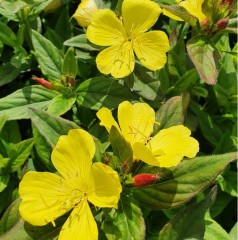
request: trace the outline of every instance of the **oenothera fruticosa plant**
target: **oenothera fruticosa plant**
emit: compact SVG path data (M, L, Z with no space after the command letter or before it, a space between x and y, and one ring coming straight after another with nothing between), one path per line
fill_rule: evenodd
M199 149L197 140L190 136L191 132L188 128L182 125L172 126L161 130L153 136L153 124L159 125L155 120L155 112L148 104L142 103L132 104L127 101L120 103L118 110L118 124L114 119L110 110L106 108L102 108L97 112L101 125L105 127L110 134L109 138L115 155L113 156L110 149L102 153L109 156L108 160L103 163L104 157L93 163L92 160L96 150L95 143L100 141L95 139L87 132L81 129L70 129L67 135L60 136L57 143L56 140L58 135L59 127L67 125L69 129L76 126L50 114L35 110L33 114L39 114L42 119L38 121L33 116L33 122L38 124L38 128L45 126L38 134L45 138L51 138L56 143L53 149L51 159L54 166L58 173L30 171L25 174L19 186L19 193L22 200L19 208L22 218L34 226L43 226L49 224L52 231L52 225L60 229L59 238L64 240L91 239L95 240L100 239L98 233L98 226L107 236L112 235L121 239L127 239L127 233L139 240L145 238L145 224L139 203L153 209L165 209L179 206L186 202L212 184L217 175L222 171L229 162L235 159L236 155L231 153L222 155L199 157L194 158ZM64 215L68 218L61 228L57 219ZM132 220L136 221L139 225L124 227L124 220L126 225ZM202 213L199 222L204 216L205 212ZM47 132L51 132L52 136L47 136ZM39 233L38 237L43 236Z
M104 74L110 74L116 78L122 78L127 76L134 71L135 59L134 52L142 65L151 70L157 70L162 68L166 62L166 52L168 52L170 48L168 38L164 32L156 30L147 32L156 22L161 12L161 9L157 3L147 0L124 0L122 4L122 16L118 17L111 9L102 9L96 10L96 5L91 1L82 2L73 16L75 17L81 26L87 26L90 21L86 35L90 42L100 46L107 47L99 53L96 59L98 70ZM81 22L87 17L88 17L88 21Z

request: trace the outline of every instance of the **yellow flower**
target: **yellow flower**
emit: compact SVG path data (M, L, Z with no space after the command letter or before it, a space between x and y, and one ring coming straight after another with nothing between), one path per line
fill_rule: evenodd
M73 210L62 228L59 236L59 240L64 240L68 239L72 240L81 239L94 240L98 239L98 231L97 226L90 209L88 201L99 207L106 207L117 208L117 204L119 199L122 188L119 179L118 174L111 168L99 162L92 164L92 159L95 153L95 145L92 136L84 130L74 129L69 131L68 136L61 136L57 144L52 153L52 161L55 167L61 176L57 174L45 172L31 172L26 173L21 182L19 187L19 191L22 201L19 208L21 215L25 220L33 225L40 226L48 224L50 221L55 226L54 220L72 209Z
M109 133L112 126L116 127L124 138L129 142L133 150L134 159L138 159L150 165L162 167L171 167L177 165L185 156L189 158L194 158L199 150L199 144L194 138L190 137L191 132L188 128L182 125L175 126L159 131L154 137L150 137L153 131L153 126L155 122L155 112L147 103L136 103L133 105L127 101L120 103L118 110L118 118L119 126L114 119L110 110L106 108L102 108L97 113L97 117L101 120L100 125L104 126Z
M80 26L84 27L88 27L90 25L93 14L98 10L97 6L94 0L82 0L73 16L77 21Z
M182 1L180 0L176 0L176 1L179 5L180 6L184 7L190 14L198 18L199 22L201 22L206 19L206 16L203 14L202 9L202 5L204 1L205 0L186 0ZM184 20L176 16L168 11L164 9L163 12L163 14L175 20L182 21Z
M86 34L88 39L93 43L102 46L108 47L99 53L96 59L98 70L104 74L110 74L116 78L122 78L127 76L133 72L135 63L134 52L142 64L147 68L151 70L156 70L163 67L167 60L166 53L170 48L168 38L164 32L160 31L153 31L147 32L156 22L161 12L159 5L152 1L148 0L124 0L122 4L122 21L118 19L114 12L108 9L99 10L93 15L91 23L88 28Z
M53 0L44 8L44 12L49 13L54 11L59 7L62 5L62 1L60 0Z

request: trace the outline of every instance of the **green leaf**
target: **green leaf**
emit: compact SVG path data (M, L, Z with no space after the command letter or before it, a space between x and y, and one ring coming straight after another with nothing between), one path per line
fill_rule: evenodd
M49 113L54 115L59 116L65 113L69 110L70 110L73 104L75 103L76 99L75 97L67 97L62 94L53 98L49 105L48 109L47 110Z
M92 78L87 80L80 84L76 91L77 97L77 103L88 108L96 110L100 109L102 107L106 107L110 109L116 108L122 102L126 100L131 101L136 100L137 96L127 87L122 85L115 80L109 78L103 77Z
M122 136L115 126L112 126L111 130L110 131L109 139L112 146L114 156L116 156L119 160L120 168L125 164L127 164L127 167L124 169L122 169L124 172L125 173L129 171L131 166L132 166L133 160L133 152L131 146Z
M16 121L7 121L4 126L0 132L0 138L6 142L9 143L17 143L21 141L21 134L19 129L18 122Z
M66 53L64 58L63 67L63 71L62 71L64 76L69 76L67 77L75 78L76 74L77 76L78 67L77 62L75 58L74 50L71 46Z
M159 4L162 8L168 11L176 16L181 18L186 22L190 24L192 26L196 26L196 25L198 21L198 19L194 16L189 13L186 9L178 5L174 5L170 6L170 5Z
M160 125L156 125L154 126L154 130L155 134L160 129L167 128L172 126L179 125L184 123L183 101L182 97L178 96L174 97L173 97L166 101L158 110L155 115L155 118L157 122L159 122Z
M60 52L52 43L37 32L33 30L32 31L32 41L35 51L35 55L37 59L40 66L41 70L45 76L46 75L49 79L50 80L57 80L59 81L61 77L61 73L62 65L63 60Z
M18 43L17 38L15 34L5 23L1 22L0 23L0 41L7 45L11 47L18 47Z
M226 231L214 220L208 215L207 217L206 215L205 221L206 225L206 229L205 233L204 238L203 240L232 240L232 239Z
M172 218L169 223L165 225L160 233L158 240L180 240L189 239L204 240L205 226L204 218L205 214L209 209L215 200L217 187L214 187L211 191L206 197L206 198L199 202L189 206L181 211ZM212 237L208 240L213 239Z
M0 131L1 133L4 126L8 119L8 116L6 115L4 115L0 117Z
M236 223L231 230L229 234L232 240L237 240L237 233L238 231L237 226L238 224Z
M144 67L138 64L136 64L133 73L124 79L127 83L130 88L139 95L146 99L153 101L160 101L164 98L164 94L160 86L160 82L156 77L155 79L148 73Z
M232 196L236 197L238 196L237 191L237 172L233 171L228 171L223 174L222 179L223 180L219 181L219 186L220 184L221 189Z
M20 74L21 70L20 68L17 68L10 63L5 63L0 66L0 86L2 86L13 81L16 77Z
M188 54L190 58L195 66L201 78L208 84L214 85L217 81L218 73L217 67L220 56L219 54L211 45L206 39L200 36L199 37L195 37L190 39L187 43L186 47L187 47Z
M195 83L199 80L199 76L195 68L188 70L187 72L180 77L178 81L176 81L174 85L173 85L169 88L168 93L175 95L178 95L188 90L193 90Z
M11 147L11 151L10 149L9 156L10 160L8 166L8 170L9 172L13 172L17 170L20 166L21 167L26 160L30 154L34 143L33 140L34 139L28 139L26 140L19 142L21 143L13 144Z
M4 175L0 175L0 192L1 192L6 188L8 183L10 179L10 175L8 174L2 174Z
M123 196L122 194L119 203L119 208L118 210L114 209L110 210L109 215L110 216L106 216L106 220L102 223L102 229L104 232L108 240L124 240L145 239L145 225L142 213L140 208L135 204L131 198L131 196L128 196L124 194Z
M54 169L50 159L52 149L54 148L58 140L61 135L66 135L70 129L76 128L80 128L74 123L59 117L57 117L46 112L39 110L34 109L30 109L31 113L31 117L33 128L33 133L36 151L40 158L47 167L52 170Z
M145 172L157 173L161 173L161 182L154 184L154 185L141 188L131 188L136 199L144 205L150 208L155 209L162 209L173 208L179 206L184 203L188 201L202 191L212 184L216 178L226 167L229 163L237 158L236 153L227 153L227 154L208 156L198 157L191 159L184 160L178 165L174 167L167 169L162 169L150 166L142 168L140 172L147 173Z
M223 134L221 130L216 123L215 123L210 115L204 111L201 110L199 105L197 103L193 102L191 102L190 105L191 110L194 112L197 117L198 122L204 136L207 140L215 146L217 145L221 138L222 138Z
M6 211L1 219L0 224L0 236L12 228L20 218L20 214L18 208L19 210L19 205L21 201L21 199L19 198L13 202Z
M54 97L59 93L52 91L48 90L41 86L36 85L32 86L28 86L18 90L11 94L5 97L0 99L0 116L7 115L8 115L9 119L9 120L22 119L26 119L30 117L28 111L28 107L33 107L37 109L46 109L48 106L53 97Z
M87 40L86 34L81 34L79 35L74 37L64 42L64 45L72 47L80 48L84 50L91 51L99 50L101 48L91 43Z

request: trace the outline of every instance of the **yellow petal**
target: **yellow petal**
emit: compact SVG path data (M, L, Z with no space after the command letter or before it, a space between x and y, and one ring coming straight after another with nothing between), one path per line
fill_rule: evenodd
M167 60L166 54L169 50L170 49L168 37L167 36L164 32L160 31L152 31L143 34L136 38L133 43L133 48L138 58L143 65L147 68L151 70L157 70L162 68L165 64Z
M195 157L197 153L199 150L199 145L196 139L190 137L191 131L183 125L178 125L180 126L175 126L165 129L162 130L157 134L149 141L147 145L148 147L152 152L152 153L157 159L158 160L160 155L174 155L173 159L174 157L176 163L178 162L178 158L180 158L181 161L184 156L191 158ZM178 157L175 157L177 155Z
M117 44L117 45L124 42L124 41L127 37L125 30L122 24L118 18L116 16L114 12L108 9L101 9L103 10L99 10L94 13L92 18L91 23L87 29L87 33L86 34L88 39L93 43L102 46L109 46Z
M115 126L120 132L120 129L117 123L112 115L112 112L107 108L104 107L100 109L96 114L97 116L100 120L100 125L105 127L108 132L110 132L112 125Z
M52 161L54 165L58 171L66 180L71 181L77 181L78 187L81 191L87 189L87 184L91 179L91 173L92 159L94 155L95 151L95 145L93 139L91 135L85 131L80 129L73 129L69 131L68 135L60 137L52 153Z
M134 69L134 56L132 46L130 41L127 42L109 47L100 52L97 57L96 60L97 67L101 73L106 74L111 74L113 77L118 78L122 78L128 76Z
M98 162L99 163L94 163L92 167L92 173L94 181L94 183L90 188L88 194L88 200L96 206L101 207L106 207L117 208L117 204L119 200L121 191L122 191L122 186L121 186L119 177L117 172L115 171L110 167Z
M179 21L185 21L183 19L175 15L164 9L163 10L163 14L172 19Z
M90 209L88 204L86 200L85 200L75 208L72 212L60 231L59 240L98 240L98 231L97 226Z
M152 1L146 0L124 0L122 4L122 15L124 26L130 38L132 39L144 32L145 32L151 28L156 22L161 12L161 10L158 4Z
M72 208L72 206L69 202L69 197L71 193L71 190L68 186L67 182L59 176L55 174L51 173L28 172L24 176L19 186L19 194L23 201L21 203L19 209L22 218L33 225L40 226L45 225L51 221L54 225L54 220L58 217L64 214Z
M77 21L80 26L85 27L89 26L90 23L93 15L97 10L97 6L94 0L82 0L73 16Z
M156 160L156 159L153 155L149 148L148 148L142 143L141 143L138 142L133 145L133 155L134 155L136 159L140 160L148 164L153 166L157 166L160 167L160 162Z
M153 126L155 121L155 113L154 111L148 104L144 103L136 103L132 105L130 102L126 101L122 102L124 103L119 104L118 111L118 119L122 134L127 141L132 145L136 142L140 142L144 143L147 142L153 130Z
M201 23L205 18L206 20L206 16L203 14L202 9L202 5L204 1L205 0L186 0L179 3L179 5L183 7L192 15L198 18Z

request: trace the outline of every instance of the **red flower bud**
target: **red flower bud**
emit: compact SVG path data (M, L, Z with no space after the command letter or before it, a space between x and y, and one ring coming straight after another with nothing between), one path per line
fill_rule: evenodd
M221 19L217 22L217 26L216 24L218 30L223 30L228 26L229 20L230 19L223 18L225 19Z
M145 173L143 174L139 174L133 177L133 186L136 187L142 187L150 184L159 179L160 179L160 174L151 174Z
M230 7L233 3L233 0L222 0L222 3L223 5L228 4Z
M42 78L39 78L35 76L31 76L33 77L31 78L39 84L43 86L48 89L52 90L53 88L52 84L48 81Z
M205 29L207 29L209 26L209 20L210 19L206 18L199 24Z

